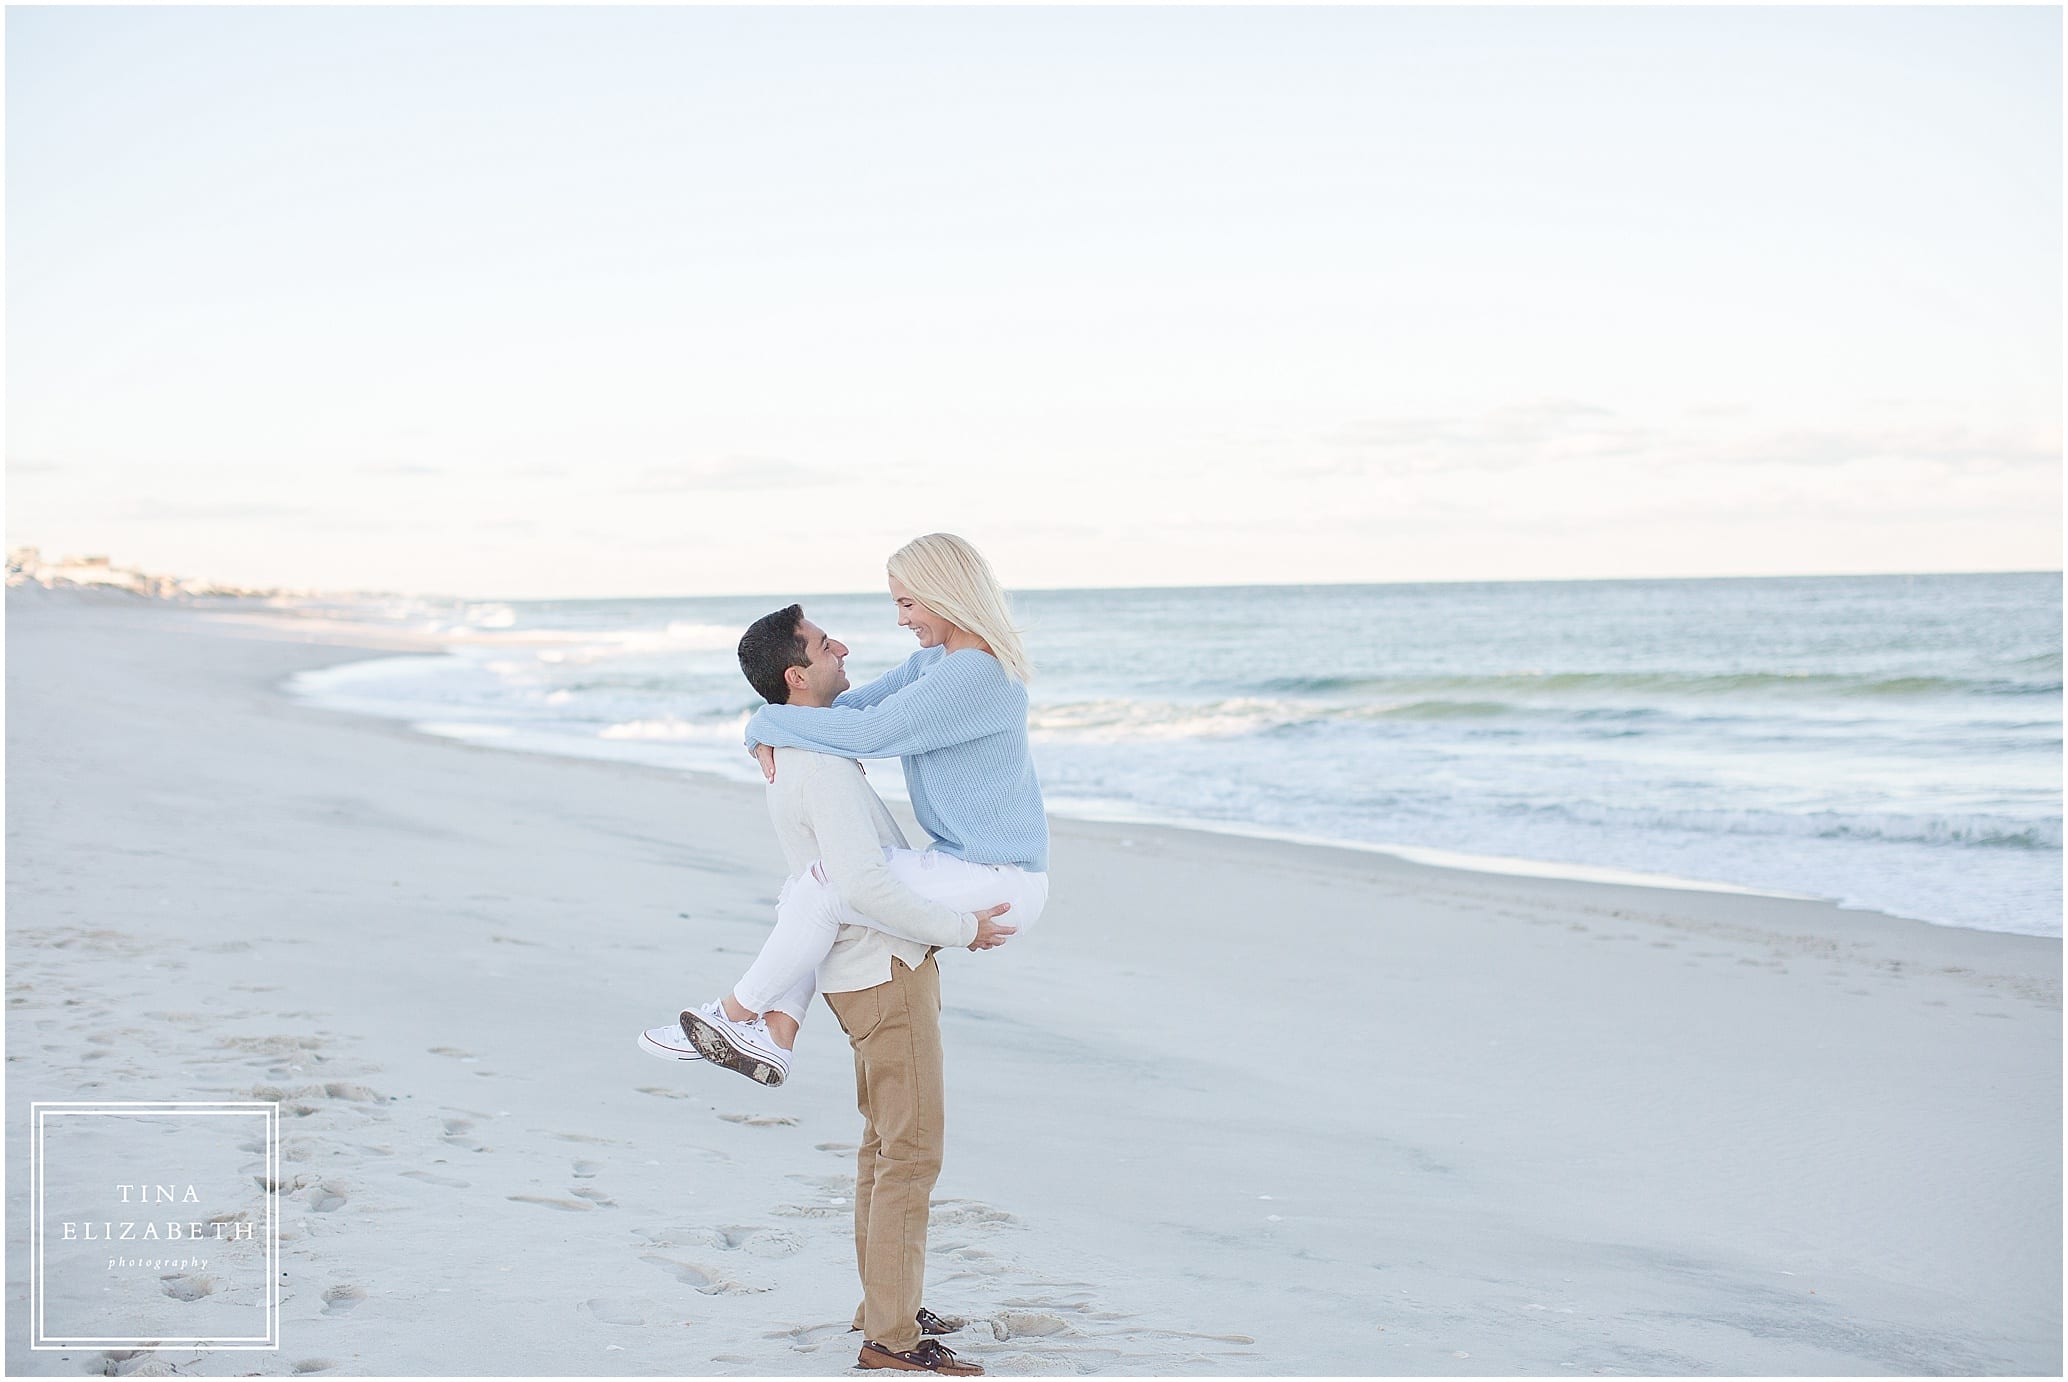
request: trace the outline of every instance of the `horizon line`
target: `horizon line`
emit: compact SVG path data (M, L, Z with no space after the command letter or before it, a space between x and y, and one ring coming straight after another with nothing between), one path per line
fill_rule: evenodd
M1186 590L1289 590L1437 586L1571 584L1792 580L1847 580L1906 577L2063 576L2062 568L2017 568L2009 569L1933 571L1886 571L1593 577L1474 578L1374 581L1310 581L1143 585L1007 586L1007 595L1063 593L1127 593ZM418 592L356 589L314 592L322 594L376 596L480 602L537 603L623 602L653 600L786 598L776 591L623 595L468 595L449 592ZM802 592L786 597L792 600L843 598L885 594L880 588Z

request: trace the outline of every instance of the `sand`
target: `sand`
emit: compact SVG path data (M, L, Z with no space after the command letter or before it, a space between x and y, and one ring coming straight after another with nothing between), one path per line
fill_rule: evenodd
M1052 907L1026 945L942 955L951 1124L930 1242L928 1304L972 1322L949 1342L997 1374L2059 1374L2062 1362L2060 942L1937 927L1805 901L1477 874L1329 847L1056 819ZM13 1372L695 1375L828 1375L851 1365L853 1082L845 1040L821 1004L784 1089L639 1055L633 1034L728 986L768 926L781 861L756 787L624 763L508 753L299 703L280 690L291 673L406 647L367 628L232 620L127 595L18 589L7 595L7 1367ZM28 1350L29 1106L32 1100L278 1100L283 1106L280 1347L276 1352ZM145 1282L160 1312L251 1304L175 1271Z

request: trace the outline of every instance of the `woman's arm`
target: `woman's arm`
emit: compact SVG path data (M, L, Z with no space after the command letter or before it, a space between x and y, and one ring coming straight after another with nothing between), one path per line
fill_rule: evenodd
M835 697L833 705L854 708L866 708L877 704L891 694L909 684L922 674L923 664L936 660L926 656L931 650L921 649L916 651L903 663L890 669L877 678L858 688L851 688Z
M922 753L977 739L1025 724L1024 702L1010 693L1009 680L1000 664L985 652L968 650L939 659L925 674L870 708L765 705L748 721L745 738L749 747L766 744L860 757L894 757Z

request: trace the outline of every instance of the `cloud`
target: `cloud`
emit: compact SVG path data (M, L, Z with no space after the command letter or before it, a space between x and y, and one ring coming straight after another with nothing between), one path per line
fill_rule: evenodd
M1464 470L1498 472L1550 461L1630 457L1656 444L1657 435L1605 408L1571 400L1553 399L1507 405L1475 416L1428 416L1363 420L1347 424L1319 438L1323 454L1295 470L1306 477L1379 472L1398 475Z
M446 468L412 462L380 462L376 463L363 463L355 467L356 471L363 474L406 476L430 476L444 474Z
M440 525L426 516L397 517L352 515L321 507L263 502L207 502L173 501L146 497L125 501L113 512L116 520L147 524L261 524L271 528L310 534L342 533L383 535L436 530Z
M117 508L116 517L124 519L153 521L172 520L187 522L230 522L254 519L308 519L316 512L305 506L233 501L225 502L198 502L167 500L154 498L138 498L126 501Z
M660 493L786 489L837 483L836 477L785 460L743 456L703 462L690 462L647 468L634 483L619 487L619 493Z
M1797 429L1756 436L1719 449L1716 459L1795 466L1836 466L1862 461L1910 461L1931 463L1958 470L1988 473L2009 468L2058 464L2062 456L2058 441L1985 432L1961 425L1923 425L1870 429Z
M1477 415L1428 416L1357 421L1324 434L1312 442L1316 454L1292 470L1303 479L1345 475L1431 476L1498 472L1593 462L1740 468L1761 465L1808 469L1872 462L1929 463L1951 472L1983 474L2061 462L2060 439L1984 430L1962 424L1918 422L1872 427L1852 427L1716 430L1722 412L1682 428L1663 428L1638 422L1608 409L1563 399L1505 406Z

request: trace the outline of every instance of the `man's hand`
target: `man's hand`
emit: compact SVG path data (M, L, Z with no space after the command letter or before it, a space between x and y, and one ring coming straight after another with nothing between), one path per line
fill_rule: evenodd
M975 937L968 947L971 951L980 951L1002 945L1018 928L996 924L992 919L1010 910L1011 903L1003 903L991 908L974 912L978 925L978 929Z
M753 751L760 763L766 780L771 783L775 780L776 771L774 746L766 744L757 744Z

